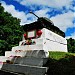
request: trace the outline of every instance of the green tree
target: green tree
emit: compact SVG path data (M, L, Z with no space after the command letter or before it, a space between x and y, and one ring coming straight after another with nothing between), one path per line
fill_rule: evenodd
M5 51L10 51L12 47L18 45L19 41L22 39L23 29L21 25L20 27L20 19L18 19L14 17L10 14L8 12L4 12L4 9L1 5L0 3L0 55L4 55Z
M69 39L67 39L67 43L68 51L72 53L75 53L75 40L71 38Z

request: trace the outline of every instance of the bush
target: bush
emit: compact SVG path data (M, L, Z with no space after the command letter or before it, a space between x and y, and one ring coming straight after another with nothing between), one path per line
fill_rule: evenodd
M49 59L47 63L47 65L49 68L47 74L50 75L75 75L75 56L70 53L66 53L62 52L64 53L60 52L50 52Z

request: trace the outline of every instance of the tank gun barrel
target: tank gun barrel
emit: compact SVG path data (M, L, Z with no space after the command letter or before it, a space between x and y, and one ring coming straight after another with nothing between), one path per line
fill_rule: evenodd
M38 18L40 18L38 16L31 11L29 13L33 14L34 15Z

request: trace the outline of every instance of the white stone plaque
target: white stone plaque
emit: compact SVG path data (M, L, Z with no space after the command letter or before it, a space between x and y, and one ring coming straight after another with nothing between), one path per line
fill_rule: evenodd
M35 30L31 31L29 31L28 34L28 38L35 37Z

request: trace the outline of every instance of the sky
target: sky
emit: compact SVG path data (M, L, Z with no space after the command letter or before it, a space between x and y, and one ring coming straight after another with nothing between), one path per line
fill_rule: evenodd
M5 9L5 11L10 12L8 13L12 14L13 17L17 17L17 18L21 19L20 25L23 25L31 23L37 20L37 17L36 17L32 14L28 13L31 11L37 15L37 16L41 17L46 17L50 19L52 22L53 20L54 25L58 27L58 28L64 32L65 32L66 37L64 38L71 38L75 39L75 3L74 5L75 1L75 0L0 0L0 3L2 3L2 5Z

